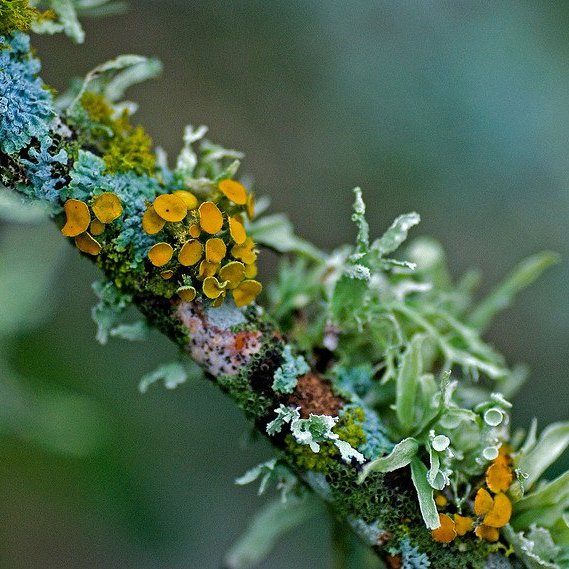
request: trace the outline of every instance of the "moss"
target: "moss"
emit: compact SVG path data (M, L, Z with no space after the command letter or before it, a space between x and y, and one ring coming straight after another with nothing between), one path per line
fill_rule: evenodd
M0 0L0 35L8 35L15 31L25 31L29 30L32 24L40 15L37 10L29 5L28 0Z
M103 96L97 93L91 92L86 92L81 96L80 103L93 121L112 128L113 126L113 120L112 118L113 110L111 106Z
M320 444L320 452L314 453L308 445L298 444L292 435L287 435L285 439L285 443L287 450L291 455L297 468L301 470L312 470L326 474L340 458L340 453L336 446L331 442L325 442ZM357 448L366 442L366 437L361 424L364 419L364 413L362 409L357 407L348 410L341 415L337 425L333 428L333 432L337 434L341 440L348 442L353 448Z
M237 376L219 376L216 380L217 383L224 392L228 394L245 413L248 418L257 421L267 416L271 411L274 406L272 399L262 394L256 392L252 390L249 384L246 373L242 372Z
M126 135L116 135L111 141L108 149L103 157L106 168L106 173L128 172L132 171L139 175L151 175L154 171L156 159L151 149L152 145L152 141L150 137L140 125Z

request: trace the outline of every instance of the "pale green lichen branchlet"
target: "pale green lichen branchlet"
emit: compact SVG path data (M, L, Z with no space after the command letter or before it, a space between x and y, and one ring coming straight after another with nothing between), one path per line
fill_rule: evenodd
M262 491L273 481L283 490L284 504L271 510L276 527L280 515L318 506L306 499L306 485L331 505L337 515L394 567L569 568L569 474L543 484L541 476L569 445L569 424L558 422L537 435L534 424L523 441L510 435L510 399L524 378L520 368L510 369L502 356L480 338L492 317L557 258L548 252L522 262L484 301L473 301L473 280L467 277L455 284L448 273L442 248L430 238L417 239L404 248L410 230L420 221L417 213L402 214L381 237L372 241L361 190L356 189L353 216L357 229L356 243L326 254L295 236L283 215L255 217L253 193L237 179L240 154L205 141L206 127L186 128L182 150L173 169L142 128L132 124L130 108L120 102L125 88L137 80L154 76L160 67L154 60L124 55L93 70L80 87L57 101L41 79L25 30L64 31L79 42L83 33L74 9L58 12L59 2L0 1L0 180L29 199L44 202L68 238L104 271L107 281L94 287L100 300L93 311L101 343L115 336L141 341L153 324L180 345L274 443L278 455L240 479L240 484L260 477ZM257 277L257 256L260 245L291 255L268 290L268 317L254 302L262 289ZM171 389L187 379L183 363L172 362L145 376L140 390L161 379ZM140 308L146 320L122 325L121 315L132 302ZM55 11L39 19L35 6Z

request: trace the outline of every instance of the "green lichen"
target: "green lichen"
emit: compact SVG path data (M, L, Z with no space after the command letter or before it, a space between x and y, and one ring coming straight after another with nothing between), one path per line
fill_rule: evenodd
M332 441L320 442L320 450L316 453L311 450L310 446L301 444L296 441L292 434L285 436L285 445L288 452L292 456L296 466L302 471L312 470L326 474L330 469L340 458L340 452ZM364 413L361 408L355 407L341 414L339 421L332 431L339 436L340 440L347 442L350 446L356 449L366 443L366 437L361 424L364 420Z
M31 27L33 23L41 14L29 4L28 0L0 0L0 35L8 35L15 31L28 31Z
M108 150L103 156L106 167L106 172L113 174L120 172L134 172L139 175L151 175L154 171L156 160L155 156L152 151L152 141L150 137L141 126L137 126L133 130L121 135L117 135L111 140Z

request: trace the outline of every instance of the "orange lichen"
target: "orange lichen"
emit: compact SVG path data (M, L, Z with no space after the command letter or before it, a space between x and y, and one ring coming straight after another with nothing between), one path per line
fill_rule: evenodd
M144 231L148 234L153 235L159 233L163 228L165 224L165 220L160 217L151 205L146 211L143 216L142 221L142 227Z
M245 267L242 263L235 261L228 263L221 268L219 272L220 277L222 281L227 281L227 288L232 289L236 288L241 282L245 276Z
M173 250L172 246L168 243L164 242L159 242L151 247L148 253L148 257L154 266L159 267L166 265L171 259L173 255Z
M498 541L499 537L499 530L493 527L482 524L475 528L475 533L477 537L484 540L492 543Z
M200 280L202 280L210 276L214 276L219 269L219 264L210 263L203 259L199 266L197 278Z
M171 194L164 194L157 197L154 201L153 206L156 213L164 220L170 222L177 222L181 221L186 217L188 209L183 199L177 195Z
M448 504L448 500L444 495L440 494L435 497L435 502L438 507L444 507Z
M216 277L212 276L205 277L203 284L203 291L206 296L211 299L215 299L219 297L225 291L226 283L220 283Z
M79 200L73 199L69 199L64 204L64 209L67 219L65 225L61 230L62 234L68 237L75 237L87 231L91 220L91 216L87 204Z
M183 286L177 289L177 294L182 300L186 302L190 302L194 300L197 294L196 289L192 286Z
M455 528L455 523L448 515L444 514L439 514L440 527L436 529L432 530L432 539L440 543L449 543L453 541L457 536L457 532Z
M97 219L95 219L91 221L89 228L89 232L93 235L97 236L102 234L105 230L105 224L101 222Z
M165 270L160 273L160 275L163 279L168 280L172 278L174 276L175 272L172 270Z
M197 264L201 260L203 253L203 246L197 239L192 239L185 242L180 251L178 255L178 260L182 265L187 266L191 266Z
M185 204L188 211L195 210L198 206L198 199L191 192L184 190L178 190L173 193L173 195L180 197Z
M208 239L205 245L205 257L208 262L216 264L221 262L225 256L227 251L226 246L223 240L219 238L212 238Z
M241 183L230 179L226 179L219 182L218 186L221 192L230 200L239 205L245 205L247 202L247 190Z
M509 498L504 493L499 493L494 497L492 509L484 516L484 525L496 528L500 528L506 525L510 520L512 512L512 504Z
M258 266L254 263L245 266L245 277L248 279L253 279L257 276L258 270Z
M199 219L201 228L209 234L213 234L217 233L222 229L223 223L223 216L217 205L210 201L206 201L199 206Z
M504 492L509 488L513 480L513 474L511 469L504 460L497 460L486 470L486 484L491 491L495 493Z
M95 256L99 254L102 249L101 245L89 234L89 233L85 232L80 234L75 237L75 243L78 249L84 253Z
M232 292L236 306L241 307L253 302L258 295L262 290L262 285L258 281L252 280L243 280Z
M255 201L254 194L250 193L247 198L246 209L248 218L251 220L254 218L255 214Z
M454 514L455 529L458 536L463 536L467 533L473 529L473 522L472 518L466 516L462 516L458 514Z
M257 258L257 254L255 250L255 245L252 239L248 237L243 244L233 246L231 253L233 257L244 262L246 264L251 264L255 262Z
M482 516L490 512L494 504L494 500L485 488L480 488L477 493L475 497L474 506L474 510L477 516Z
M199 225L195 224L191 224L189 228L189 233L192 238L198 238L201 234L201 229Z
M239 215L229 217L229 226L230 234L234 241L239 245L243 244L246 240L247 236L243 222L242 217Z
M105 192L94 199L92 206L93 213L100 222L107 224L112 222L121 216L123 209L120 200L117 195L111 192Z

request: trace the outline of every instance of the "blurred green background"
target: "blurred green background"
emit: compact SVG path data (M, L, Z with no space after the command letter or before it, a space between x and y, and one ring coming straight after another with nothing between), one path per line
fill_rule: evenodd
M372 230L378 235L398 213L416 209L424 220L415 234L431 234L444 243L455 275L474 265L483 269L486 290L520 258L546 247L560 252L565 260L519 298L490 331L489 338L512 362L527 361L533 374L517 400L513 422L523 426L536 414L541 423L568 418L569 320L569 77L568 2L486 2L280 1L132 1L129 14L86 23L87 44L75 47L64 38L36 38L34 42L44 62L44 78L62 91L69 79L118 54L131 52L158 56L166 66L161 79L134 88L129 96L141 104L137 118L174 159L185 123L209 125L211 139L246 152L243 172L253 175L257 192L271 196L274 211L287 211L301 235L326 248L353 239L350 211L353 185L364 187ZM175 348L157 334L145 345L114 341L105 347L96 344L89 310L95 299L89 284L98 277L95 269L64 244L53 226L0 224L0 510L0 567L9 569L94 568L157 569L220 568L223 554L261 503L253 488L233 487L234 478L270 454L265 442L246 445L248 426L237 410L206 382L189 382L172 392L155 385L145 396L136 391L139 377L175 356ZM328 526L324 520L296 533L265 562L263 568L329 567ZM29 296L29 307L12 320L13 307ZM264 280L270 279L271 264L265 264Z

